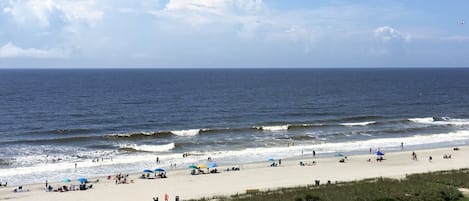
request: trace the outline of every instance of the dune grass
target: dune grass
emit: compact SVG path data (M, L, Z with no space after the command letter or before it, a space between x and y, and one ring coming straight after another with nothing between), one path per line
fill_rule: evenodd
M226 201L224 200L241 201L336 201L341 200L352 201L469 201L469 198L465 198L457 188L468 188L469 184L469 169L460 169L462 170L445 171L429 173L410 175L401 180L381 178L361 180L362 181L348 182L326 185L276 189L277 190L264 191L245 194L239 194L228 197L206 198L197 201L213 200Z

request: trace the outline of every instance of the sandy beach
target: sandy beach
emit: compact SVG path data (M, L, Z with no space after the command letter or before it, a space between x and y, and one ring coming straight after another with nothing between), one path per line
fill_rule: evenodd
M99 182L94 185L93 189L84 191L58 192L45 192L44 184L27 185L22 187L30 191L17 193L12 192L17 186L0 187L0 200L40 200L57 201L61 200L78 201L106 200L115 201L138 200L150 200L157 195L161 201L166 192L173 201L177 195L182 199L208 197L216 195L227 195L245 192L249 189L258 189L262 190L303 185L314 184L314 180L320 180L322 184L327 182L359 180L366 178L380 177L401 178L408 174L451 169L469 168L469 162L466 158L469 154L469 147L465 146L454 152L453 147L414 151L418 157L418 161L412 160L412 150L405 150L398 152L386 153L383 162L377 162L375 154L354 155L348 156L345 163L339 163L340 157L323 158L319 157L307 157L284 159L280 167L270 167L268 162L263 162L240 165L241 171L224 171L227 167L221 166L217 169L222 173L211 174L191 175L189 169L167 171L167 179L139 179L140 173L131 174L129 178L135 181L129 184L115 184L114 179L99 178ZM315 161L316 165L306 166L299 166L300 161L308 163ZM451 159L443 159L444 154L451 154ZM64 183L53 183L54 188ZM432 156L432 161L429 161L429 156Z

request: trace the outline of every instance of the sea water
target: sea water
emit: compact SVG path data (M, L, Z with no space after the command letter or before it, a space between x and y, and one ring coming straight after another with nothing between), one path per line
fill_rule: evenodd
M408 150L437 147L465 145L469 143L469 69L176 69L60 69L20 70L6 69L0 71L0 180L7 180L11 185L49 181L59 181L65 178L92 177L114 174L118 172L137 172L158 167L170 169L173 164L178 168L187 168L189 164L205 162L209 156L220 165L232 165L248 162L267 161L268 157L285 158L311 154L313 150L320 156L330 156L336 153L368 153L369 148L387 151L400 150L401 141ZM182 157L183 153L188 153L190 157ZM156 157L162 162L156 165Z

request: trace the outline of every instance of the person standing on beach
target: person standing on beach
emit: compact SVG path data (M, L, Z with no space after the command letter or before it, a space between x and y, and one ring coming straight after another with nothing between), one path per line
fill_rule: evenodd
M405 143L401 142L401 150L405 149L404 148L404 144Z
M77 163L75 163L75 170L77 167Z
M316 153L314 149L313 152L313 157L315 157Z
M160 161L158 156L156 159L156 163L159 164L160 164Z
M167 193L165 193L164 197L165 201L168 201L169 199L169 197Z

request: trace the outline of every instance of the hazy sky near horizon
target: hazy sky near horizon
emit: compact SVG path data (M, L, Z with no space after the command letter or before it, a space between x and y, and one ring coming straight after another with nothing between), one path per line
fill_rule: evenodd
M357 0L353 1L337 0L115 0L0 0L0 68L69 67L103 68L108 67L185 67L395 67L469 67L469 25L465 21L469 20L469 0L438 1L418 0Z

